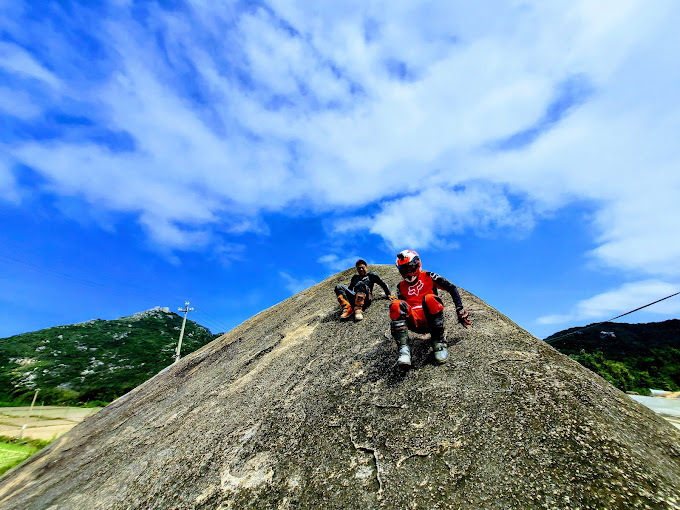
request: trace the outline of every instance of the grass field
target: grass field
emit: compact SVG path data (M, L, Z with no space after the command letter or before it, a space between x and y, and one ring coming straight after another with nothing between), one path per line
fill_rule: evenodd
M35 407L31 410L30 406L24 407L0 407L0 475L19 464L55 439L62 435L94 413L98 412L102 408L83 408L56 406L45 406Z
M42 442L28 441L18 441L11 438L0 436L0 475L19 464L42 448L47 442Z

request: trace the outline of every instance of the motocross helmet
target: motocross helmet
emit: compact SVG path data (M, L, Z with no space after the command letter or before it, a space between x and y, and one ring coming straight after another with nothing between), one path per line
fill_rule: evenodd
M396 266L405 281L410 284L418 280L421 269L421 263L419 255L415 251L407 249L399 253L396 260Z

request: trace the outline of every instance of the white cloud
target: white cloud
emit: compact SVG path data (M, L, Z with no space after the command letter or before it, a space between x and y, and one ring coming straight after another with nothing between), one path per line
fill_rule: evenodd
M286 288L292 293L290 294L296 294L305 290L319 282L317 282L310 278L301 278L303 279L296 278L285 272L281 271L279 273L280 277L284 280Z
M572 321L575 317L569 314L553 314L540 317L536 320L537 324L546 325L563 324Z
M318 262L322 263L328 267L332 270L337 272L342 271L355 266L356 261L360 259L360 256L354 255L340 257L336 254L328 254L323 256L319 257Z
M44 66L39 63L32 55L22 48L14 44L4 42L0 42L0 67L9 72L15 73L26 78L32 78L43 82L55 88L60 86L61 82L57 76Z
M337 233L367 228L395 247L450 243L462 232L486 232L496 229L527 231L540 216L573 202L586 201L593 206L598 246L591 252L596 263L658 277L679 276L680 241L671 234L679 223L680 151L675 140L680 129L680 106L677 101L678 66L668 65L680 56L680 36L674 22L680 7L672 1L494 3L475 6L462 3L426 4L299 2L273 1L272 8L235 12L233 8L194 0L191 15L181 16L153 7L153 30L137 25L122 2L96 35L113 57L110 74L85 86L60 74L60 67L70 56L56 54L49 67L16 45L2 42L0 65L9 72L41 81L54 89L55 98L33 98L38 109L83 103L96 114L94 120L112 131L128 133L134 140L134 151L115 152L84 142L57 140L48 145L30 141L1 148L47 177L53 193L83 197L95 207L135 213L155 242L176 248L215 242L209 231L230 231L224 224L235 217L232 233L259 227L258 213L302 208L344 211L344 220L336 224ZM572 109L534 141L509 151L493 151L493 144L539 124L564 83L577 75L593 90L587 102ZM379 211L353 219L347 212L371 204ZM34 115L26 101L15 115ZM405 214L416 216L419 222L405 225Z
M146 229L153 240L160 245L173 249L192 250L199 250L207 245L210 240L210 234L205 231L192 231L188 229L182 229L175 224L167 221L163 218L156 218L146 215L142 215L140 222L142 226Z
M468 230L478 236L497 228L528 229L533 225L531 216L513 207L502 190L489 183L475 182L460 190L450 190L439 188L427 188L417 194L385 202L379 212L372 217L339 221L336 225L337 232L360 231L365 230L381 236L393 250L408 246L426 247L430 245L443 245L452 234L461 234Z
M680 282L673 283L657 280L646 280L625 284L613 290L599 294L578 303L570 313L562 315L547 315L536 320L540 324L556 324L579 321L605 321L617 316L676 293L680 291ZM645 308L647 312L659 314L680 314L680 300L677 296Z
M9 161L0 153L0 199L12 203L18 204L20 200L16 187L16 181L11 171L11 166Z
M25 119L34 117L41 113L41 109L33 102L29 94L23 91L0 86L0 112L4 111L12 116Z

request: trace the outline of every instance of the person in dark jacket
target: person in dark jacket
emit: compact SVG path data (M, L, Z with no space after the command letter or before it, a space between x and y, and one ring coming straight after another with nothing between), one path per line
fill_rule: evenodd
M352 315L357 322L363 319L363 311L370 306L373 299L373 288L376 283L382 288L386 296L390 297L390 299L396 299L391 293L389 286L374 272L367 270L367 264L365 260L359 259L355 265L357 274L353 276L348 286L338 284L335 288L336 295L343 312L340 318L343 320L349 319Z
M404 250L397 255L396 265L403 279L397 286L397 297L389 306L392 333L399 347L398 365L411 365L411 354L408 342L408 329L420 333L430 333L435 362L439 364L445 363L448 357L444 335L444 307L442 299L438 295L438 289L448 292L453 300L456 310L459 323L464 327L472 326L468 313L464 307L458 290L454 284L436 273L422 270L419 254L412 250Z

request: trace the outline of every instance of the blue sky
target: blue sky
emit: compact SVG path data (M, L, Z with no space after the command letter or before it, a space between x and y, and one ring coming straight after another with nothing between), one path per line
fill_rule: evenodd
M198 1L20 2L0 0L0 301L3 310L0 337L95 318L112 319L157 306L180 307L187 299L196 310L189 316L215 332L228 330L256 313L353 264L358 257L391 265L400 249L417 249L425 266L470 291L540 338L565 328L602 321L680 290L680 47L680 4L672 0L645 1L467 2L210 2ZM679 316L679 296L625 318L629 322L659 321Z

